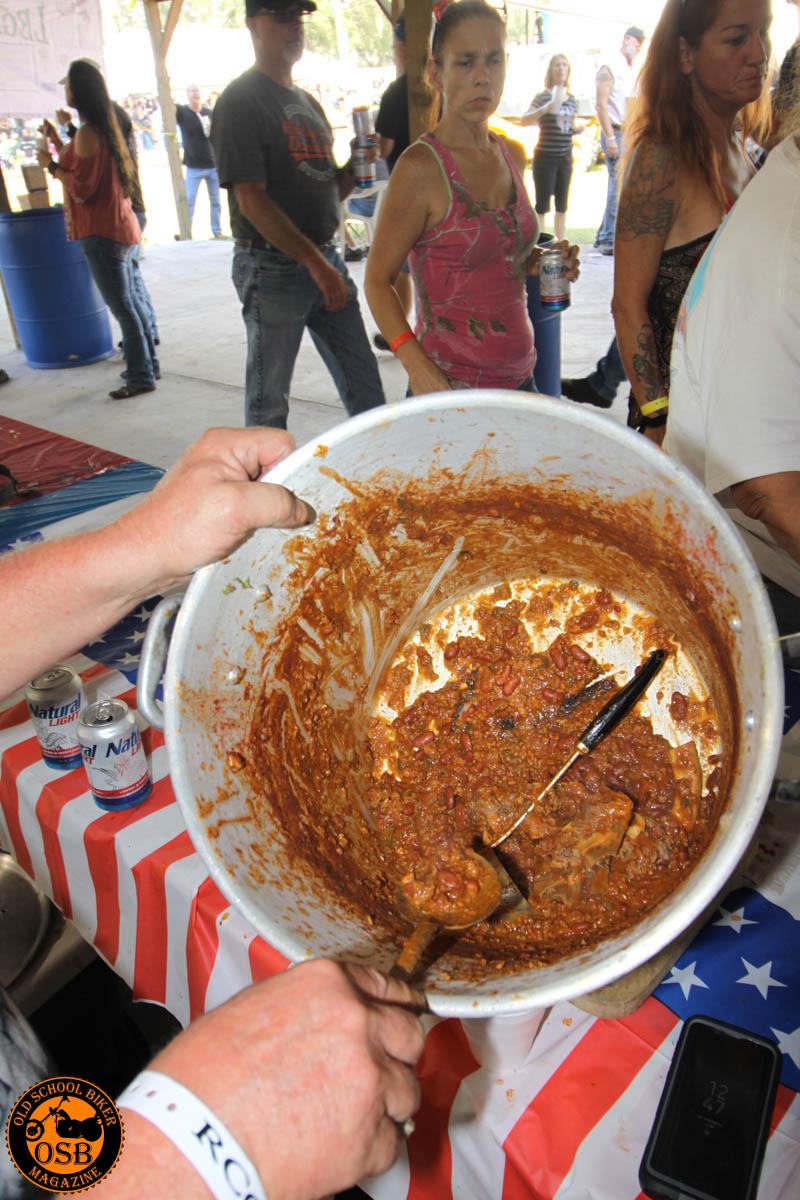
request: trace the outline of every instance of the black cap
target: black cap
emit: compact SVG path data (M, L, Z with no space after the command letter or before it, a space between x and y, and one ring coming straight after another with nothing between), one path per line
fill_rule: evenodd
M251 18L262 12L273 12L278 13L290 10L296 10L304 14L310 14L317 11L315 0L245 0L246 17Z
M644 42L646 39L646 34L640 27L632 26L625 31L625 36L629 36L634 38L640 42Z

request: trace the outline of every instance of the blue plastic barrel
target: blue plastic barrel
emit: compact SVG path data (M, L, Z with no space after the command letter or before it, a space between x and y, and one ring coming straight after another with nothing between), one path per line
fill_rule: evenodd
M561 395L561 313L546 310L541 306L539 280L538 275L526 278L528 312L534 328L534 338L537 354L534 376L536 390L541 393L557 397Z
M108 311L93 281L84 255L78 243L67 240L63 207L54 208L0 214L0 268L24 354L29 365L36 368L51 369L83 365L109 357L114 352Z

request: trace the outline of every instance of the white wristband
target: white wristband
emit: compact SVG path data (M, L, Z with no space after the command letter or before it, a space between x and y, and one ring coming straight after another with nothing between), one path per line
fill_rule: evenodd
M258 1172L229 1130L207 1105L181 1084L160 1072L145 1070L139 1074L118 1098L117 1104L138 1113L160 1129L192 1164L204 1180L216 1200L267 1200Z

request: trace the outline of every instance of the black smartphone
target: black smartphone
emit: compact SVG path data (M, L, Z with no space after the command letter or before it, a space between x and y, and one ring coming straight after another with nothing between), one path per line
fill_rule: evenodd
M639 1171L641 1190L652 1200L755 1200L780 1071L781 1055L774 1043L748 1031L703 1015L687 1019L678 1042Z

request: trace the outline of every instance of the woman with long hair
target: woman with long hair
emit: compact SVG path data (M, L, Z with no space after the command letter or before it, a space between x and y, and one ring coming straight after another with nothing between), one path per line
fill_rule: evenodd
M666 423L670 380L670 353L677 315L687 285L723 217L756 171L746 151L746 141L764 111L771 17L770 0L667 0L650 46L626 132L628 150L616 224L613 311L618 342L632 390L628 423L660 443Z
M571 64L565 54L556 54L550 59L545 76L545 88L534 97L527 112L518 121L521 126L539 125L540 134L534 151L532 168L536 199L535 209L541 226L550 208L551 199L555 198L554 232L557 239L564 239L566 231L566 215L573 168L573 135L582 131L586 127L577 117L577 100L570 91Z
M532 328L526 307L525 276L536 268L538 223L523 183L524 150L490 131L488 123L502 96L506 63L504 22L498 11L481 0L461 0L446 7L434 31L428 77L443 99L443 114L432 133L426 134L406 150L391 173L367 264L365 291L377 324L408 373L410 389L415 395L456 387L494 387L531 390L535 354ZM409 256L417 299L416 333L410 330L393 281ZM572 278L578 276L575 253L569 265Z
M39 162L63 185L67 236L80 242L96 285L121 328L125 361L124 385L110 393L111 399L124 399L153 390L160 371L147 313L132 286L128 259L133 247L141 241L140 227L129 202L134 170L100 71L89 61L77 60L71 63L65 80L66 105L77 110L81 124L73 140L64 146L51 122L44 122L45 135L60 150L57 164L46 149L38 153Z

